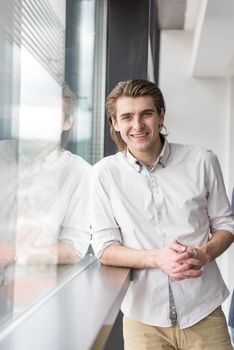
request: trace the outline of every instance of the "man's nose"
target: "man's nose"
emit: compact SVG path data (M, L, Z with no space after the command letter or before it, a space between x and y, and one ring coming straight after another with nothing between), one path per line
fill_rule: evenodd
M141 130L144 125L144 124L141 118L137 117L135 118L134 118L133 122L133 126L135 130Z

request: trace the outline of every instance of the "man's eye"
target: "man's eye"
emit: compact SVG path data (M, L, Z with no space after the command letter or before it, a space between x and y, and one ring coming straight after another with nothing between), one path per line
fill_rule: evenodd
M128 116L124 116L120 119L123 120L129 120L130 118L130 116L126 115Z
M150 112L146 112L145 111L144 116L152 116L152 112L148 111Z

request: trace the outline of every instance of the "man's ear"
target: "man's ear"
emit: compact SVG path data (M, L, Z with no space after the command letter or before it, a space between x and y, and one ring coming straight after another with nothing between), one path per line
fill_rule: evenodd
M164 120L164 113L165 115L164 110L162 107L159 115L159 117L160 123L163 124Z
M73 116L70 116L68 119L67 117L63 124L63 131L67 131L72 127L74 119Z
M115 131L119 132L120 131L119 128L118 123L116 119L112 119L112 125L115 130Z

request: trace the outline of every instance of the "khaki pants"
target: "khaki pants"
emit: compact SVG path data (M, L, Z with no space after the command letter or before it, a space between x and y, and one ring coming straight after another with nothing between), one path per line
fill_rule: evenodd
M193 326L185 329L179 329L178 325L174 327L161 327L151 326L128 318L124 316L123 321L124 347L125 350L199 350L233 350L230 339L225 317L221 308L219 307L205 318Z

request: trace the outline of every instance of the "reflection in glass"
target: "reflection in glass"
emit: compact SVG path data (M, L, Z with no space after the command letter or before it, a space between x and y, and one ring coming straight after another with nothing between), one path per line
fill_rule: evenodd
M17 218L17 260L19 264L46 263L50 264L63 263L77 263L86 252L88 247L88 224L85 220L87 211L87 195L89 166L83 159L64 150L59 146L62 131L68 131L72 126L73 117L72 113L77 103L76 98L67 85L63 85L62 94L60 86L26 49L22 48L21 65L21 93L20 114L18 167Z
M65 72L65 79L69 84L79 99L77 113L72 131L72 137L69 141L68 146L69 150L80 155L90 163L93 164L98 160L103 157L104 141L104 119L105 93L106 69L105 65L106 49L106 0L90 0L86 1L80 0L66 0L66 49Z
M3 321L20 311L26 303L30 303L56 286L58 281L58 271L67 264L72 265L78 263L82 266L81 260L86 254L89 244L89 175L91 166L82 158L66 150L71 139L73 124L76 119L79 105L78 92L74 93L64 81L65 49L65 0L50 0L42 3L13 0L6 2L0 1L0 80L1 84L0 125L0 201L1 207L0 216L0 326ZM10 18L10 26L3 21L7 12L6 18ZM80 129L77 122L76 130ZM13 33L8 33L10 27ZM15 20L17 27L13 25Z
M14 290L12 284L2 288L7 277L14 278L15 243L16 231L16 208L15 204L17 176L17 168L15 162L13 162L17 154L17 148L8 149L3 140L12 138L11 132L14 127L17 131L17 123L12 122L18 119L19 91L20 55L20 33L21 29L20 25L21 11L20 1L14 0L5 1L0 0L0 95L0 193L0 203L1 207L0 214L0 305L0 322L6 315L11 313L13 308L13 294ZM8 271L6 266L9 266Z

